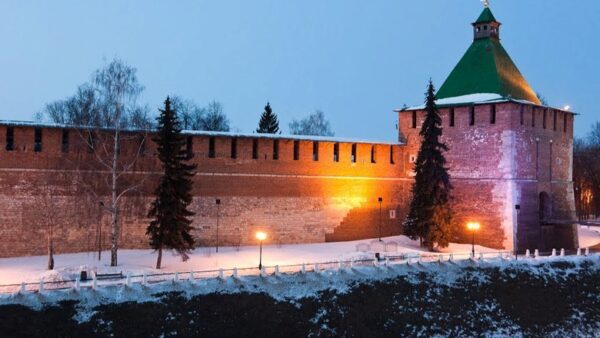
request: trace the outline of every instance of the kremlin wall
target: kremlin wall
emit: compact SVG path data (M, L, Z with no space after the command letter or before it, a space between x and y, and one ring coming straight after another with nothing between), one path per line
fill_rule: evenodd
M398 142L387 143L320 137L185 131L191 161L198 166L194 181L193 234L200 246L227 245L255 245L254 233L258 230L269 232L269 244L344 241L402 234L402 224L410 205L413 166L420 144L419 130L425 116L422 106L398 110ZM450 149L445 155L454 188L452 204L455 215L455 242L471 242L464 225L469 221L481 222L481 228L476 237L476 243L493 248L510 250L572 248L578 247L572 179L573 113L542 105L499 42L500 25L487 7L474 25L474 43L438 92L438 105L442 119L443 139ZM102 210L109 192L92 188L107 174L105 169L94 167L95 154L89 151L86 140L92 134L110 132L84 130L64 125L3 121L0 125L0 137L6 136L0 155L0 202L3 206L0 216L0 257L46 254L48 224L55 224L52 228L56 253L78 252L109 248L110 215ZM139 186L124 198L119 230L119 248L148 248L146 212L161 171L149 135L134 131L126 133L120 157L131 158L141 150L135 165L122 179L131 182L139 182Z

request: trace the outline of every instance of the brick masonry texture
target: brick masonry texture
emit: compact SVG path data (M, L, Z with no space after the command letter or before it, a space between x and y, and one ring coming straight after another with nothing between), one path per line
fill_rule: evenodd
M301 243L351 240L401 234L403 220L408 210L413 175L412 168L420 144L419 129L425 113L417 110L417 128L412 128L412 111L401 111L399 115L399 138L402 142L397 145L303 140L298 139L197 135L191 136L192 161L198 165L193 194L193 233L200 246L215 245L218 236L220 245L240 245L255 244L254 234L258 229L268 231L270 243ZM576 247L573 191L571 179L573 114L556 110L556 131L554 127L554 110L507 102L495 104L496 120L491 124L492 105L463 106L440 109L444 128L443 139L451 149L446 154L454 188L452 201L456 222L456 242L471 242L463 226L468 221L479 221L483 227L476 237L476 243L499 249L512 249L517 242L519 249L542 249L559 244L567 248ZM84 134L69 128L69 151L63 152L63 128L42 127L42 152L34 152L34 126L0 125L0 135L6 135L9 126L14 132L14 151L1 150L0 161L1 215L0 222L0 257L45 254L48 224L52 222L57 253L93 251L100 245L106 250L109 246L109 215L98 208L99 199L82 190L77 180L94 181L106 173L97 173L88 166L96 160L87 150ZM149 221L146 214L159 173L152 142L147 142L144 153L126 179L143 181L139 191L124 199L119 237L121 248L148 248L145 228ZM121 155L128 159L139 148L140 133L127 135ZM454 110L454 126L450 126L450 109ZM548 217L541 223L540 216L542 208ZM470 123L471 109L474 109L475 124ZM522 207L518 213L515 209L516 203ZM546 113L546 129L542 122ZM353 147L357 153L353 162ZM384 198L380 207L378 197Z

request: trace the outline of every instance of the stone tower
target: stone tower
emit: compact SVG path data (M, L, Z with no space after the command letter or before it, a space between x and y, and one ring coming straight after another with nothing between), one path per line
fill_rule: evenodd
M511 250L566 248L570 249L578 247L572 178L573 113L543 105L516 66L500 42L500 25L487 6L473 25L474 41L440 88L437 94L437 102L443 122L443 139L450 149L446 154L454 188L454 210L460 235L464 241L467 235L464 224L469 221L479 221L483 228L476 237L480 243ZM411 159L417 154L420 140L418 133L425 116L422 106L399 110L400 139L405 141Z

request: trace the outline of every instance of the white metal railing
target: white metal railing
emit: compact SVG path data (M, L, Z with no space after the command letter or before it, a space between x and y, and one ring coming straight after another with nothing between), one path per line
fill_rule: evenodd
M374 258L351 260L332 261L286 265L264 266L261 272L257 267L190 271L182 271L150 274L144 273L134 275L128 272L121 277L113 279L98 279L95 273L92 278L84 281L79 280L79 278L59 281L45 281L31 282L16 284L0 285L0 294L37 292L41 293L58 290L79 289L93 289L105 286L143 284L149 285L173 281L194 281L217 278L239 278L247 276L261 276L301 274L328 271L336 271L363 266L369 267L398 265L403 264L422 264L470 259L477 261L486 259L497 258L508 260L513 259L535 259L541 257L576 256L590 256L590 248L567 251L562 248L559 252L555 249L549 252L540 252L536 249L533 254L528 250L522 255L516 255L512 252L506 251L476 253L475 257L470 253L426 254L403 254L382 256L379 260Z

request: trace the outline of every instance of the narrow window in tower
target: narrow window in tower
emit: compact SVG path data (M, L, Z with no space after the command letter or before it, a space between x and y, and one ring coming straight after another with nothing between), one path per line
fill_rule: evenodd
M34 131L34 152L41 152L42 150L42 129L40 128L35 128Z
M371 163L376 163L376 149L375 145L372 145L371 148Z
M415 129L417 128L417 111L412 111L412 128Z
M532 125L530 126L535 127L536 125L536 111L535 107L532 107Z
M61 149L63 153L68 153L69 151L69 130L67 129L63 129L62 136L62 145Z
M393 146L390 146L390 164L395 164L394 157L394 150Z
M553 130L556 131L557 129L557 111L555 110L553 110Z
M549 161L549 180L551 183L552 179L552 174L553 158L553 140L550 140L549 150L550 154Z
M567 131L567 121L568 115L567 113L563 113L563 132L566 133Z
M524 107L526 106L522 105L520 107L520 125L524 125Z
M313 161L318 161L319 159L319 143L317 141L313 141Z
M492 104L490 108L490 122L491 124L495 124L496 122L496 105L494 104Z
M450 127L454 127L455 125L455 113L454 108L450 108L449 111L449 125Z
M351 153L351 161L352 163L356 163L357 159L357 146L356 144L352 144Z
M539 139L536 139L536 174L536 179L539 179Z
M193 138L192 136L188 136L186 139L186 157L187 159L191 159L193 156Z
M254 159L258 159L258 150L259 152L258 143L258 139L253 139L252 150L252 158Z
M469 125L471 126L475 125L475 108L474 106L470 106L469 109Z
M10 127L7 127L6 132L6 150L9 151L13 151L14 149L14 128Z
M211 158L215 158L215 139L214 137L210 137L209 140L209 144L208 157Z
M231 158L233 159L237 159L237 138L232 138L231 141Z
M279 140L274 140L273 143L273 160L278 160L279 158Z
M339 162L339 143L335 143L334 146L334 151L333 158L334 162Z
M300 145L298 140L295 140L294 142L293 157L295 161L299 160L300 151L299 147Z
M544 109L543 114L543 129L546 129L547 127L547 109Z

